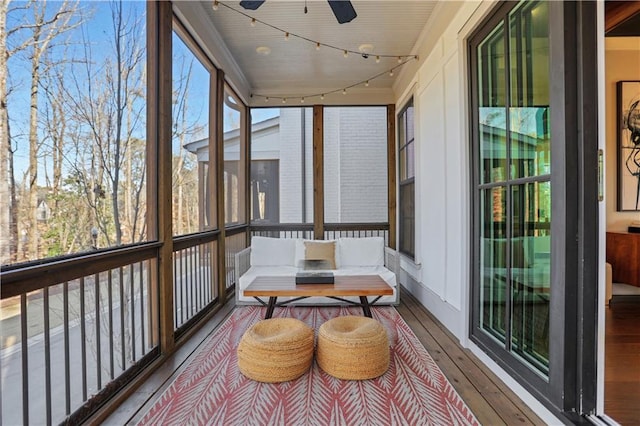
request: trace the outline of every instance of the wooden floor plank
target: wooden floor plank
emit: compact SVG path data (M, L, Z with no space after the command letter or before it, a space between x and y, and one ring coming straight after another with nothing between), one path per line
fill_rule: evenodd
M631 425L640 424L640 362L640 302L617 302L606 308L605 317L606 324L605 349L605 414L623 425Z
M442 353L446 354L456 366L457 370L463 372L466 381L473 384L474 390L477 394L476 398L481 398L492 407L502 421L507 424L513 424L534 425L541 424L541 419L525 404L499 379L491 372L468 350L461 347L456 338L428 313L428 311L411 296L403 293L401 296L403 300L403 304L417 316L418 320L429 332L434 340L440 345ZM446 375L448 374L445 365L441 366ZM455 379L450 379L457 390ZM484 422L480 420L484 424L493 424Z

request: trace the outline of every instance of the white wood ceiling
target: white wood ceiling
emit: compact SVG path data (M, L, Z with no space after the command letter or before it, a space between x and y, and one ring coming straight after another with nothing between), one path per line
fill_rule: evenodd
M201 2L208 19L222 39L249 86L249 93L276 96L299 97L339 90L333 97L340 98L342 88L367 79L382 72L383 76L371 80L368 87L360 86L352 90L358 92L389 90L401 69L396 70L392 78L385 72L399 64L397 58L383 58L376 64L375 54L404 55L416 54L416 44L438 2L427 0L351 0L358 16L351 23L338 24L326 0L307 0L308 14L304 13L305 2L298 0L268 0L256 11L242 9L238 1L226 1L213 11L212 1ZM370 44L374 47L368 59L350 53L346 59L341 51L322 46L318 51L314 44L297 38L293 34L299 35L318 42L358 52L360 44ZM283 33L258 22L252 28L249 18L231 10L225 5L292 34L287 42ZM256 49L261 46L268 47L271 51L267 56L256 53ZM320 101L309 98L309 103Z

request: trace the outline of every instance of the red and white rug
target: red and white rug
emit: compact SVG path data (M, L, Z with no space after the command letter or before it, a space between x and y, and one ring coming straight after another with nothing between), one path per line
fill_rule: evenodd
M255 382L243 376L237 368L236 349L242 335L248 327L263 318L265 307L241 307L236 309L227 321L203 343L187 365L139 421L139 425L303 425L419 425L478 425L477 420L445 377L426 350L395 309L391 307L377 307L372 309L374 318L380 321L387 329L391 346L391 360L389 370L379 378L363 381L347 381L336 379L320 370L315 361L310 371L298 379L290 382L271 384ZM274 315L298 318L317 330L323 322L340 315L361 315L361 309L353 307L290 307L277 309Z

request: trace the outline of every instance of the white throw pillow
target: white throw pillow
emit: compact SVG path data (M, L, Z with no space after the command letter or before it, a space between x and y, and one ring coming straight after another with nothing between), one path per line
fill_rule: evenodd
M252 266L295 266L295 239L275 238L253 236L251 242L251 249L250 262Z
M384 266L384 238L380 237L365 237L363 238L339 238L338 240L340 263L342 267L361 266Z

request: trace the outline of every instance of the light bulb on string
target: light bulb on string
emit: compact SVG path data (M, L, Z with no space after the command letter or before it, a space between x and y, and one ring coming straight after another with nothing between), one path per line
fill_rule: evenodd
M346 59L348 56L348 51L346 50L344 50L343 55Z
M397 59L397 62L400 63L402 62L402 57L399 56Z
M376 57L376 63L379 63L380 61L380 57L378 54Z
M289 39L289 32L286 32L284 37L285 41L288 41Z
M265 97L265 103L268 103L269 101L269 97Z
M369 88L371 80L373 80L388 74L389 78L394 76L395 69L399 68L403 66L412 59L419 60L417 55L403 57L405 60L400 64L395 66L390 69L381 72L364 80L359 81L341 89L337 88L328 92L329 94L336 93L341 91L343 95L346 95L349 88L356 87L363 85ZM324 101L326 93L319 93L315 94L311 94L306 96L297 96L293 95L294 103L297 98L301 103L305 103L307 97L311 96L313 98L320 97L320 99ZM281 100L283 104L287 103L287 97L276 96L275 98ZM256 95L264 98L265 102L269 102L269 98L263 95ZM253 98L253 94L249 94Z
M319 42L316 42L316 49L317 51L320 50L320 46L321 46Z
M253 27L255 27L256 23L256 19L254 18L252 18L250 24Z
M212 7L213 10L216 11L217 11L219 6L218 4L218 0L214 0Z

